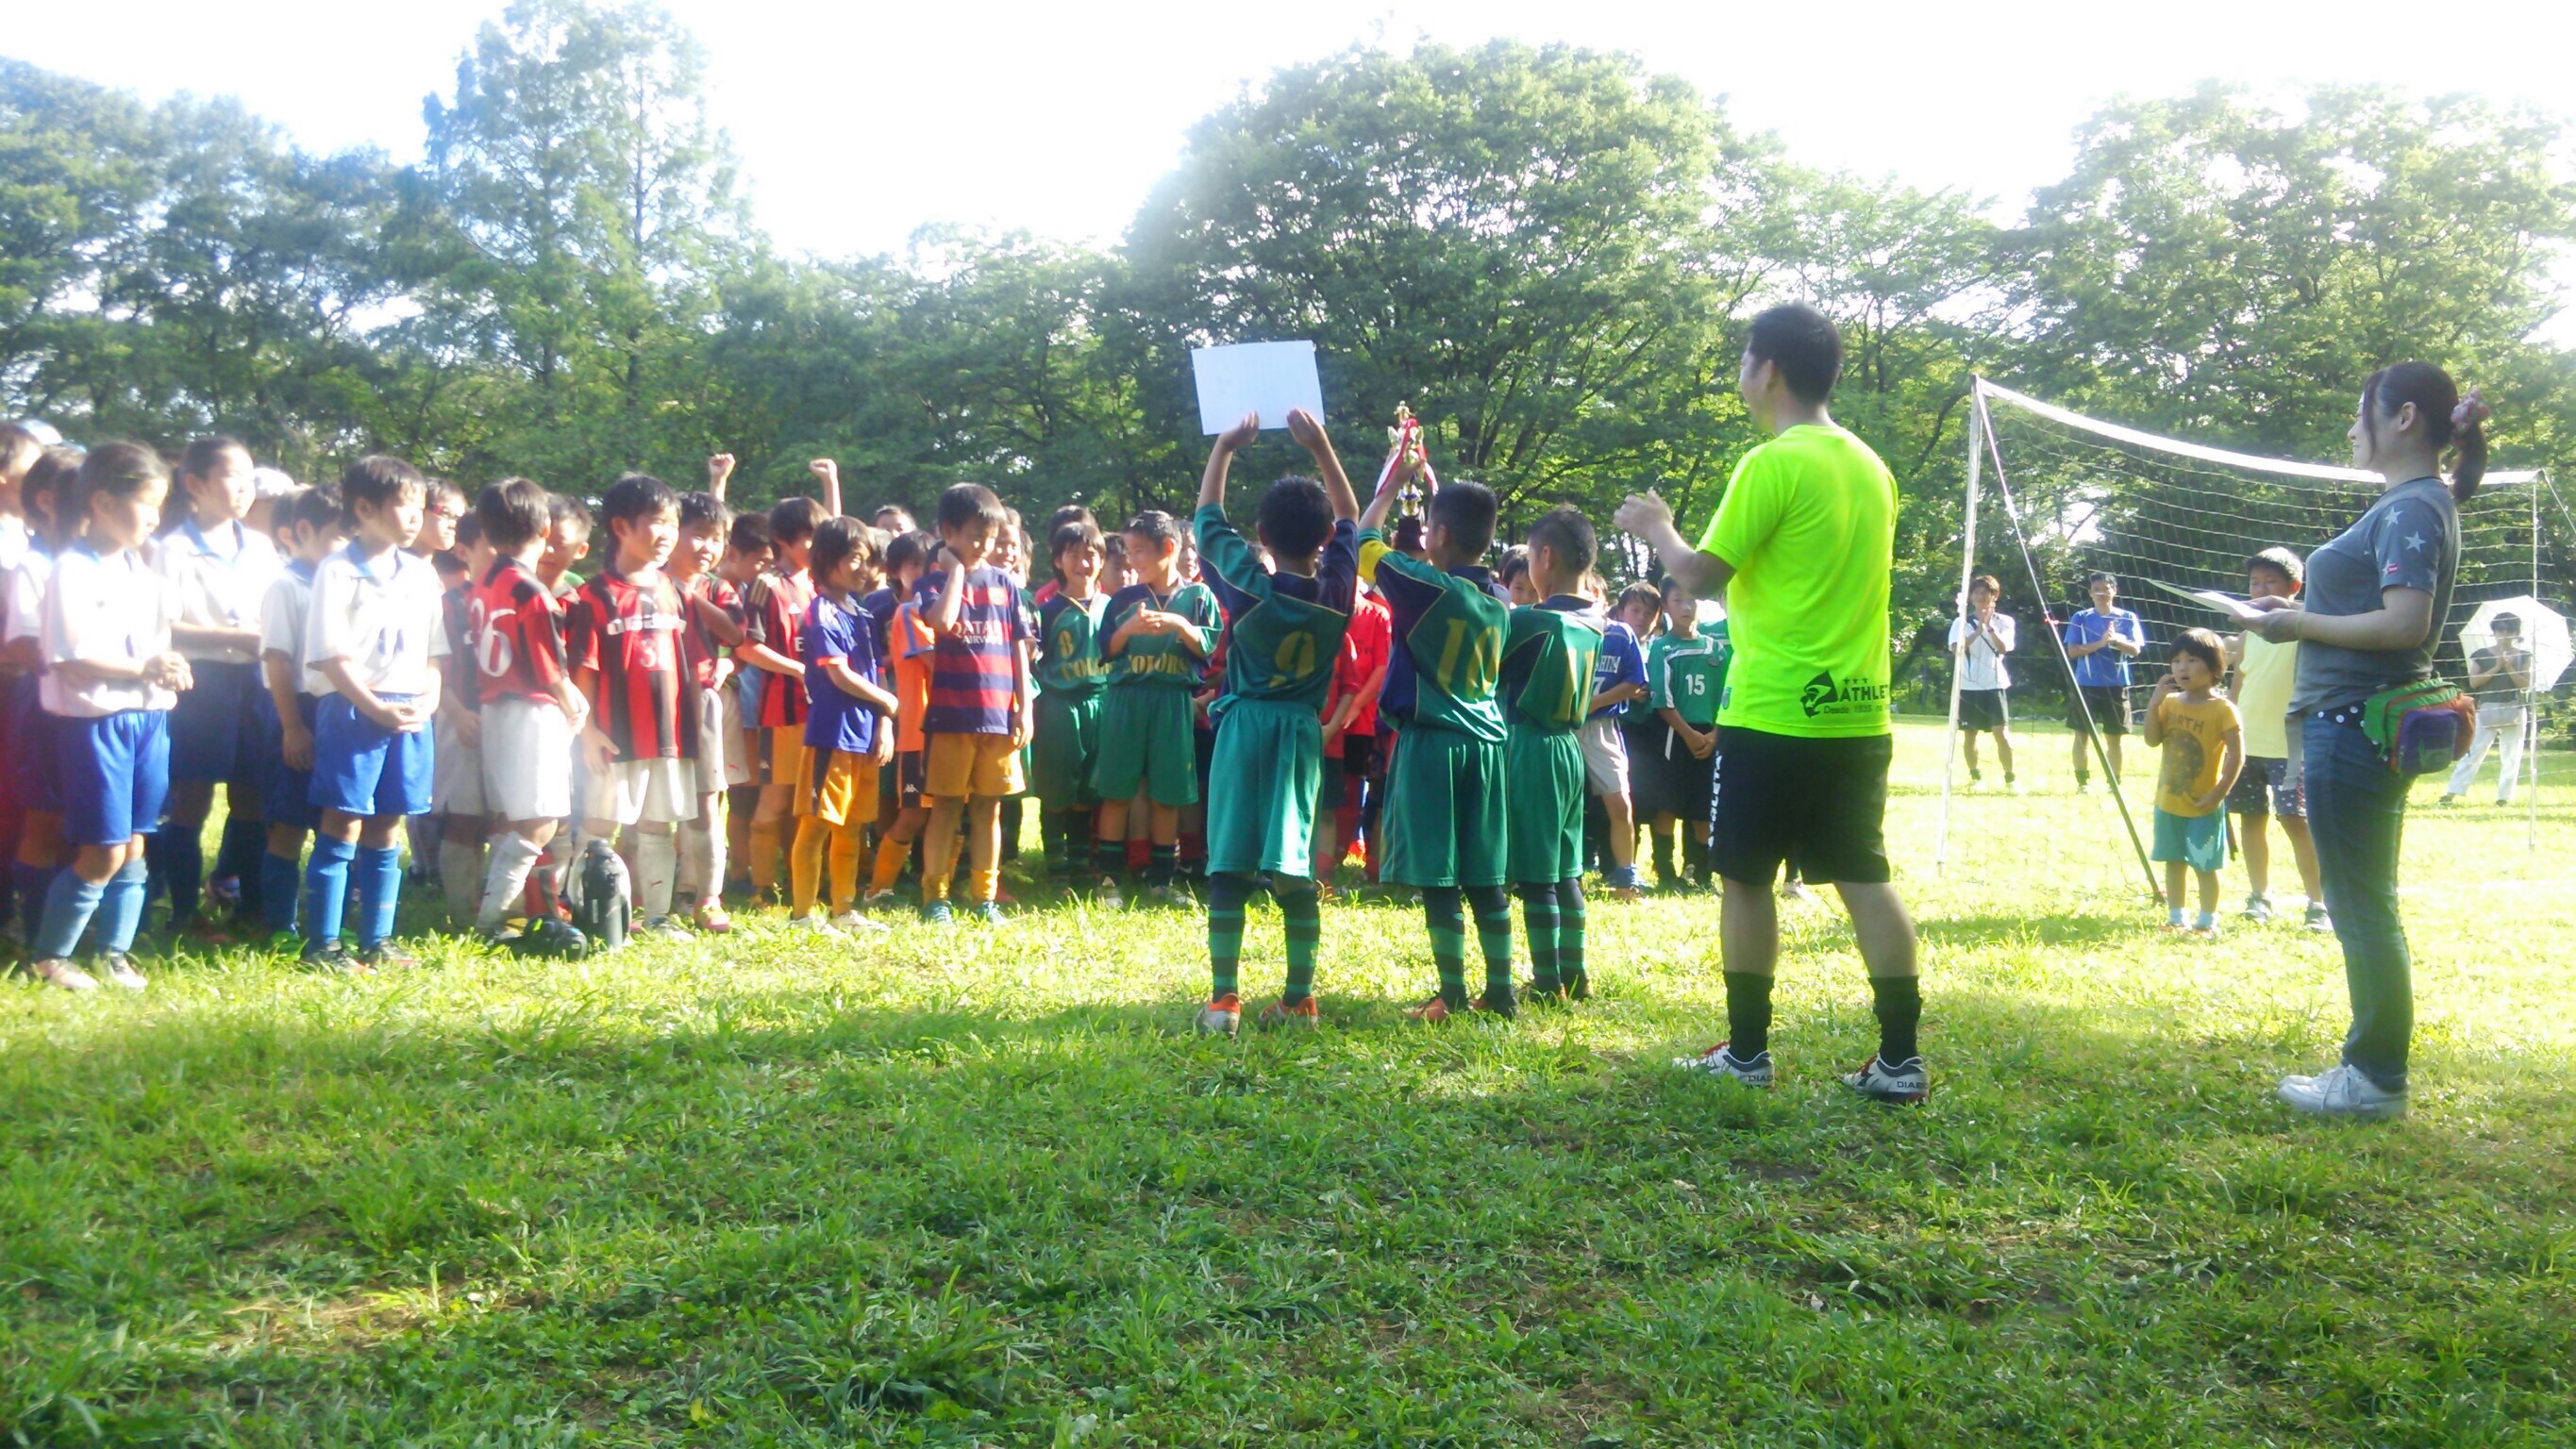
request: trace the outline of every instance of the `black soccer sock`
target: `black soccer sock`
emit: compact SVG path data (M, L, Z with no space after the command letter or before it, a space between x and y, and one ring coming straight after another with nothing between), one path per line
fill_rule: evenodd
M1539 992L1553 991L1560 986L1558 959L1559 925L1555 885L1522 883L1514 888L1520 900L1534 968L1532 989Z
M1424 887L1422 895L1426 924L1439 978L1439 996L1454 1009L1466 1006L1465 973L1465 926L1461 890L1456 887Z
M1178 867L1178 845L1155 842L1150 845L1147 879L1149 886L1167 888L1175 884Z
M1749 1062L1766 1050L1771 1014L1772 977L1764 974L1728 972L1723 974L1729 1025L1729 1049L1736 1060Z
M1282 910L1284 943L1287 965L1283 1002L1292 1006L1311 997L1321 935L1320 898L1313 882L1287 877L1273 877L1272 891Z
M1671 833L1650 832L1652 841L1652 863L1658 885L1669 886L1674 883L1674 841Z
M1508 998L1512 991L1511 954L1512 950L1511 899L1504 886L1465 887L1463 893L1474 912L1476 929L1486 969L1486 993L1498 1000Z
M1124 840L1095 839L1093 864L1097 874L1105 879L1116 880L1124 875L1128 859Z
M1694 884L1705 884L1709 872L1709 844L1691 835L1685 834L1680 845L1685 876Z
M1209 877L1207 903L1208 935L1212 982L1211 1000L1236 994L1246 905L1256 886L1252 876L1225 872Z
M1917 1032L1921 1008L1919 978L1914 976L1892 977L1871 977L1874 1013L1880 1025L1879 1058L1884 1065L1895 1068L1918 1056Z

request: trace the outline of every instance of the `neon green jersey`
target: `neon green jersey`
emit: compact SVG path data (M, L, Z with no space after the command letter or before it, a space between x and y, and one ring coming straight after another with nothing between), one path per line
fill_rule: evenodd
M1893 475L1868 445L1838 426L1802 425L1788 429L1744 456L1699 547L1736 570L1725 595L1733 650L1718 722L1765 732L1808 738L1887 734L1889 680L1888 613L1896 503Z

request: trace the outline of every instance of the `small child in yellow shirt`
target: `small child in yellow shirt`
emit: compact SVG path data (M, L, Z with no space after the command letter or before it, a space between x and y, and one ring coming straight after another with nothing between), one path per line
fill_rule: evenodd
M2223 642L2209 629L2188 629L2175 639L2168 674L2157 682L2147 713L2144 743L2163 752L2155 805L2153 860L2164 864L2169 927L2184 927L2183 885L2186 865L2197 875L2199 911L2191 929L2203 938L2217 935L2218 871L2226 859L2224 802L2245 762L2242 724L2234 705L2216 692L2226 661Z

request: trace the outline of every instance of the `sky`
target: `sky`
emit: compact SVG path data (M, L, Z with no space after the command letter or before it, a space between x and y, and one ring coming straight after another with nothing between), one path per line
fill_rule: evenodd
M1627 51L1726 100L1739 127L1776 132L1801 163L1970 192L2013 214L2029 191L2064 174L2076 125L2114 96L2177 94L2208 78L2279 90L2308 83L2381 81L2428 93L2469 90L2576 112L2568 59L2576 54L2576 5L2566 0L2492 0L2480 5L2173 0L2150 3L1839 4L1828 6L1479 0L1311 0L1295 5L990 3L816 5L809 0L668 0L667 6L706 46L711 114L731 134L757 220L784 250L832 256L898 251L924 223L1015 229L1066 242L1115 242L1153 182L1177 161L1189 124L1280 66L1362 44L1475 43L1497 36ZM401 161L420 154L422 97L452 87L456 57L505 0L235 0L92 0L75 5L18 4L0 25L0 53L157 99L179 92L236 96L312 150L374 145Z

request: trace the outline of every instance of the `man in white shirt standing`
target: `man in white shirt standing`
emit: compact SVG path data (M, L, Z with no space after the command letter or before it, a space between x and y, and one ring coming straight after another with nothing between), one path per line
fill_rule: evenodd
M1951 624L1948 642L1954 654L1959 683L1958 723L1972 791L1983 785L1976 744L1978 733L1991 733L2007 791L2018 793L2010 734L2008 694L2012 680L2004 657L2014 649L2017 637L2014 618L1997 612L2001 583L1989 574L1972 579L1966 611Z

